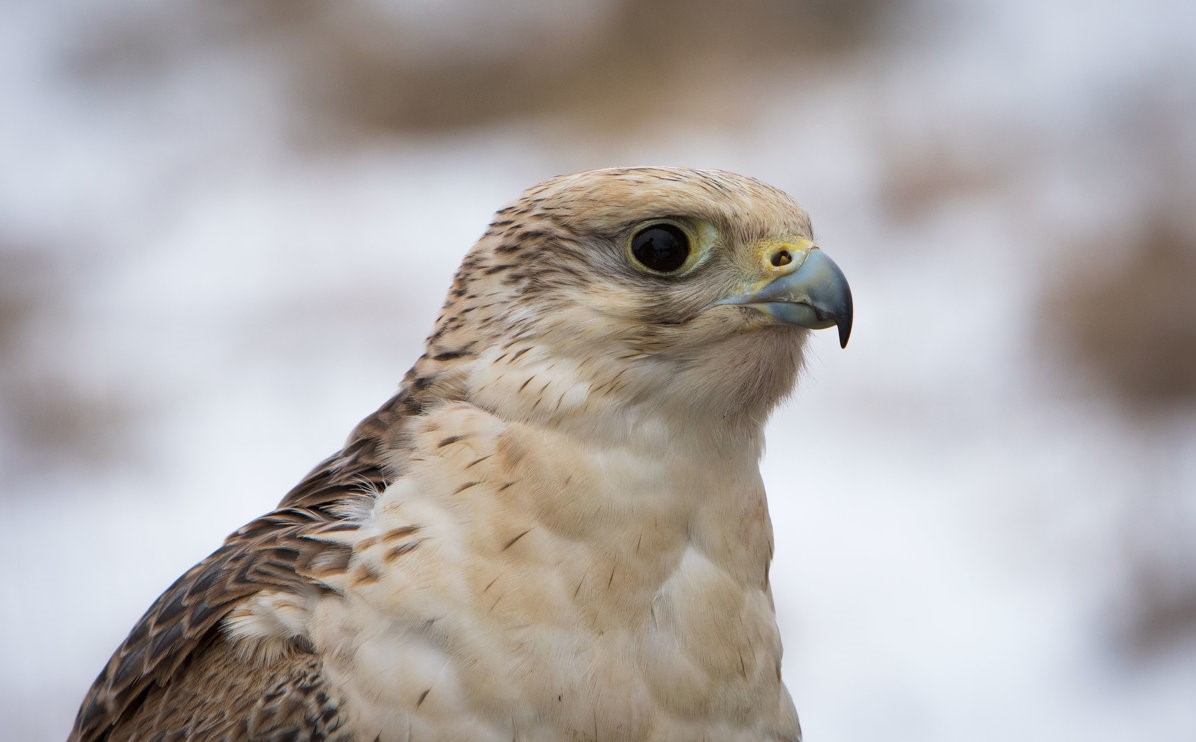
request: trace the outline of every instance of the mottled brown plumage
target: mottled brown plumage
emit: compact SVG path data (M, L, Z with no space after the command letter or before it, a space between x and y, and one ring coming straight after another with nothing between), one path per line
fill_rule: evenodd
M418 412L428 401L430 383L411 369L399 393L355 428L343 449L317 466L279 502L278 508L235 531L218 550L177 579L148 609L99 675L80 708L70 740L141 739L151 730L165 739L246 739L246 727L237 726L241 715L281 719L278 733L269 733L260 724L249 738L264 740L335 739L327 734L336 727L335 716L301 734L286 722L286 716L300 713L305 720L314 708L333 715L339 703L315 682L284 682L277 678L319 677L320 661L300 638L294 642L293 651L262 668L235 653L218 627L239 601L271 587L294 591L329 589L321 578L347 569L350 549L321 537L337 531L356 528L354 517L372 506L373 498L390 484L382 451L393 444L400 418ZM211 720L186 712L194 698L206 696L229 680L236 680L237 692L226 697L242 699L246 706L222 711L229 727L216 729ZM285 692L273 692L281 681Z
M96 681L82 705L71 740L139 739L151 730L169 739L215 738L308 739L286 731L270 736L259 726L253 735L247 735L238 717L251 713L259 717L286 715L288 709L308 715L313 708L335 711L336 704L316 682L290 682L281 695L272 692L283 678L319 677L319 658L298 641L293 652L262 668L243 660L219 630L219 624L239 601L269 587L287 590L326 589L320 578L346 568L350 549L320 539L330 531L355 526L343 516L367 504L388 482L379 453L380 442L393 421L402 393L359 426L344 449L321 464L284 497L278 508L237 530L217 551L183 575L159 597L130 633ZM219 696L243 700L245 707L194 715L186 709L227 682L240 692ZM210 715L222 715L229 726L218 729ZM313 730L311 739L324 738Z

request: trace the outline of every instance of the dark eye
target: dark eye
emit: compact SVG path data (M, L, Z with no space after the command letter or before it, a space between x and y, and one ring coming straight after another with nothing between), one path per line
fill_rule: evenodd
M690 253L689 238L683 230L672 224L663 223L650 226L636 233L631 242L631 250L636 260L649 269L662 273L671 273L684 265Z

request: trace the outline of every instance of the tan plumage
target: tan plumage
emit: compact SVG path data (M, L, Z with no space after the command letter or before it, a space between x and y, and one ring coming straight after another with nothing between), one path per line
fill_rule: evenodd
M77 717L72 740L131 739L799 739L796 714L780 679L780 648L767 577L773 539L757 465L765 418L795 381L807 328L839 324L843 341L850 326L850 296L838 270L812 246L808 218L787 196L754 180L720 172L639 168L589 172L548 181L502 211L463 262L424 354L407 374L397 395L354 430L345 448L315 469L271 512L233 533L222 547L179 579L150 608L96 680ZM683 264L653 272L640 250L647 235L688 245Z

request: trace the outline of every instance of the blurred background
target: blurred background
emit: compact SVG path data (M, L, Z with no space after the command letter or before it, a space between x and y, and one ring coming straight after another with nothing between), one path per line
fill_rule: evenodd
M786 650L785 673L809 740L1196 740L1196 125L1196 6L1183 0L924 0L798 1L438 0L69 3L49 0L0 7L0 511L0 716L4 740L62 740L89 683L153 597L242 523L265 511L390 393L420 350L459 260L495 211L529 185L562 172L612 165L669 164L739 170L787 190L810 210L821 243L849 275L858 302L855 334L844 352L829 333L815 336L802 389L773 418L764 469L779 546L772 573Z

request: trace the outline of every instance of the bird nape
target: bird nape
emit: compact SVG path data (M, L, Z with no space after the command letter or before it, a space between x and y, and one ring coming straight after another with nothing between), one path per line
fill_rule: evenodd
M501 211L463 261L427 345L393 397L354 429L343 449L316 467L272 511L244 526L159 596L108 662L82 704L70 739L437 740L800 740L797 714L780 677L781 647L769 581L773 536L759 469L764 421L795 383L808 330L836 326L845 345L853 322L851 293L839 268L814 244L808 215L787 195L755 180L725 172L666 168L628 168L586 172L547 180Z

